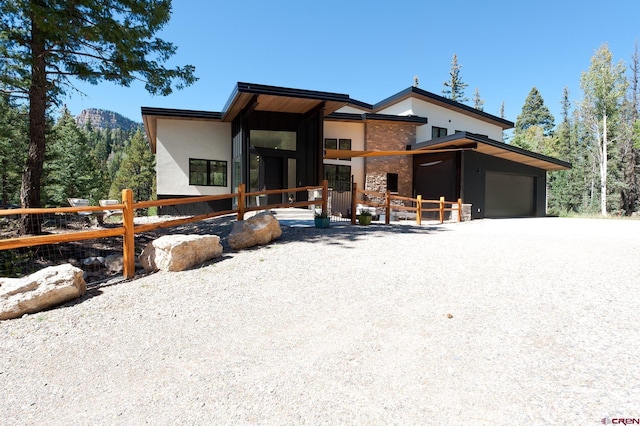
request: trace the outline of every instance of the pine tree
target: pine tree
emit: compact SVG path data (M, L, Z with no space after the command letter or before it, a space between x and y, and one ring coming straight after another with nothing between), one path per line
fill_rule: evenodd
M458 64L458 59L456 54L454 54L452 60L450 72L450 80L443 83L445 87L442 92L445 97L457 102L463 103L469 101L465 96L464 91L468 85L461 80L460 71L462 66Z
M554 171L548 174L548 204L550 213L559 214L569 212L579 212L581 208L581 202L586 189L583 184L584 180L581 176L586 172L581 168L585 162L579 158L576 147L575 134L572 130L570 111L571 107L568 88L564 87L561 101L562 111L562 120L552 137L552 149L550 155L572 163L572 168L568 170Z
M554 118L548 109L544 104L544 100L536 87L533 87L525 100L521 114L517 117L515 125L515 134L521 133L531 126L540 126L543 130L544 136L550 136L554 127Z
M525 101L521 113L517 118L514 131L514 137L510 143L521 148L544 154L552 149L550 146L553 142L550 136L554 126L554 119L546 106L538 90L534 87L530 92Z
M0 95L0 205L15 204L21 202L19 197L22 168L26 159L26 148L27 144L26 133L27 121L26 123L27 114L25 108L14 105L6 95Z
M625 129L624 135L621 139L620 150L620 155L623 161L622 167L623 177L623 181L621 192L622 209L626 215L630 215L634 212L640 209L640 147L637 143L637 132L640 127L640 55L638 49L638 42L636 41L634 50L629 67L630 71L629 86L629 96L625 103L625 112L623 121Z
M144 201L154 199L156 187L155 176L155 159L149 148L148 144L143 133L139 129L130 139L124 151L124 157L111 185L110 194L110 198L119 199L121 195L121 191L126 188L132 189L135 201Z
M64 109L61 117L52 130L51 141L48 145L47 161L44 172L44 180L43 201L47 204L57 206L67 206L67 198L88 198L96 205L98 200L105 197L103 170L95 157L91 153L85 135L77 125L69 111Z
M479 90L480 89L476 88L474 94L474 107L476 110L483 111L483 108L484 100L482 100L480 96Z
M63 0L31 1L0 1L0 91L29 100L29 145L26 164L22 178L21 199L23 207L36 207L40 205L40 190L46 150L47 111L49 106L58 102L69 88L73 89L72 77L94 84L105 79L127 87L136 80L142 80L150 94L167 95L173 91L172 82L177 82L177 89L195 82L193 66L178 67L171 69L162 66L177 51L175 46L154 36L170 20L171 0L111 0L107 2L95 0L73 1ZM21 227L22 233L40 233L40 222L32 215L24 215Z

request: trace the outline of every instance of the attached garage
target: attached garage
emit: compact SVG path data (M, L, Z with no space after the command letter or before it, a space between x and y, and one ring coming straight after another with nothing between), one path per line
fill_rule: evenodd
M452 135L416 144L410 147L414 154L414 187L416 194L426 195L432 198L443 196L448 199L462 198L463 203L472 205L472 219L485 218L546 216L546 172L571 168L570 164L557 159L532 152L478 135L467 132L459 132Z

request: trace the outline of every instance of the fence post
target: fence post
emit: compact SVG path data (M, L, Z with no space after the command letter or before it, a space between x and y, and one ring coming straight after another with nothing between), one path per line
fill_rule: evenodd
M385 224L390 224L390 218L391 208L390 206L391 194L390 190L387 189L386 193L385 208Z
M416 206L416 221L417 225L421 225L422 213L422 197L421 195L417 195Z
M440 198L439 208L440 222L442 224L444 220L444 207L445 199L442 195Z
M462 208L462 201L460 197L458 200L458 222L461 222L462 220L462 213L463 215Z
M328 180L323 180L322 183L322 201L321 212L324 213L328 213Z
M352 187L351 214L351 224L354 225L356 224L356 219L357 211L356 213L357 201L357 186L356 182L352 182Z
M238 222L239 221L244 220L245 208L245 185L246 184L242 183L238 186L237 217Z
M134 231L134 224L133 193L131 189L122 189L122 200L124 205L123 214L123 225L125 232L123 236L123 275L125 279L132 279L135 275L135 254Z

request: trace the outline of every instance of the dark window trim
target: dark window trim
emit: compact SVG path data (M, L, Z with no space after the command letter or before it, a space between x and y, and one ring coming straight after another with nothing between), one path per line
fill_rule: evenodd
M324 141L324 148L327 149L347 150L350 151L352 146L352 139L342 138L325 138ZM327 148L327 141L335 141L336 148ZM341 148L341 144L343 141L348 143L348 148ZM351 158L339 158L336 160L347 161L351 161Z
M432 139L434 139L447 136L448 132L447 128L440 127L436 126L432 126Z
M334 191L340 192L347 191L351 191L351 181L352 177L351 172L352 168L351 165L329 164L324 165L325 170L324 174L326 179L330 182L330 187L334 189ZM348 168L348 173L344 174L349 176L349 180L340 181L336 178L342 174L338 172L341 169L346 172ZM335 167L335 173L332 177L327 175L328 169L333 168L331 167Z
M197 158L189 158L189 186L205 186L224 187L228 187L228 161L224 160L216 160ZM206 162L207 169L206 170L206 183L192 183L191 176L192 178L192 161L202 161ZM214 163L219 163L218 168L223 162L224 172L224 184L220 185L215 183L211 181L211 175L212 167Z

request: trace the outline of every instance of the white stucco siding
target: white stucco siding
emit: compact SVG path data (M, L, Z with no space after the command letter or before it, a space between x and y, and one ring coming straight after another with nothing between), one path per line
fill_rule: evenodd
M417 99L413 99L413 110L416 115L428 117L428 124L417 127L416 142L423 142L431 139L431 132L432 126L446 128L448 136L458 131L466 131L488 136L490 139L502 141L502 128L500 127L458 112Z
M417 113L414 111L413 98L407 98L388 107L384 109L379 111L380 114L384 114L404 116L414 115L425 116Z
M408 98L380 111L381 114L389 114L405 116L408 115L414 115L428 118L428 124L417 127L416 136L416 142L423 142L431 139L431 132L432 126L446 128L449 136L457 131L467 131L487 136L492 139L502 141L502 128L500 127L472 117L419 99L412 98Z
M159 119L157 123L157 148L156 152L157 190L158 195L214 195L227 194L231 192L231 124L207 121L170 119ZM211 186L199 186L189 185L189 158L225 161L227 162L227 187Z
M352 150L364 150L364 130L365 128L364 123L356 123L340 122L324 121L324 138L347 139L351 139L351 146ZM364 158L352 158L351 161L335 160L323 160L324 164L334 164L351 166L351 173L354 177L354 180L360 188L364 187Z

